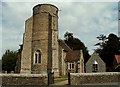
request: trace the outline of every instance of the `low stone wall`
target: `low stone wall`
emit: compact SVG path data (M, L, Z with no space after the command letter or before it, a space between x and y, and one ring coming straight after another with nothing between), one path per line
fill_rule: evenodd
M2 78L2 86L35 86L44 85L48 85L48 78L46 74L0 74L0 78Z
M99 84L102 83L100 84L105 83L120 83L120 73L116 72L105 72L103 73L70 73L70 83L71 85L75 85L90 84Z

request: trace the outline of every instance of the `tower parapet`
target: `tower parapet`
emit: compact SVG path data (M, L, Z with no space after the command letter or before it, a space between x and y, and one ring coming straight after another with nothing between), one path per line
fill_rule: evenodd
M33 15L35 15L41 13L41 12L43 13L47 12L45 13L50 13L53 17L54 15L58 16L58 8L55 6L51 4L39 4L33 7Z

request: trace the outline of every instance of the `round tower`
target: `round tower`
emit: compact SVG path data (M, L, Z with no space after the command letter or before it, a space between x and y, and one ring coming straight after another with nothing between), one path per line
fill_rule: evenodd
M58 34L58 8L56 6L49 4L40 4L36 5L33 9L33 21L32 38L32 60L31 58L32 62L31 63L32 73L44 73L51 72L55 64L54 63L55 60L57 61L58 61L58 44L57 40ZM55 58L54 55L55 53L56 59ZM56 64L56 68L58 68L57 66Z

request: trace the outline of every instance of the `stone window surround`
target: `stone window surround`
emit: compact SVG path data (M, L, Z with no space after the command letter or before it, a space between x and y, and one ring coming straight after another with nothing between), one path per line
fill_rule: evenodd
M41 64L42 63L42 55L40 50L37 50L34 52L34 60L33 63L35 66L36 64ZM40 57L40 60L39 60ZM38 55L36 56L36 55ZM39 56L41 56L39 57ZM36 57L37 57L37 58Z
M98 62L95 60L92 66L93 66L93 72L97 72L98 70Z
M74 63L68 63L68 69L72 70L73 68L74 70L75 65L74 67Z

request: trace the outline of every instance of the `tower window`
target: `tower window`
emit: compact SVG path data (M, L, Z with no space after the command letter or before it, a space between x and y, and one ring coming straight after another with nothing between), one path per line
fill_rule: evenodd
M37 63L37 52L35 55L35 63Z
M38 64L41 63L41 53L38 49L34 54L34 64Z

